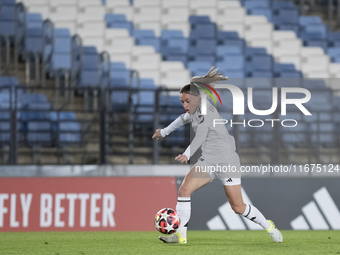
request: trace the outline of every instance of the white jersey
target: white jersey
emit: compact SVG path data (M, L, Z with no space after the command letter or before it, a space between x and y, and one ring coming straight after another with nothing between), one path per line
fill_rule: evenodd
M196 134L190 145L183 154L189 159L190 159L195 152L201 147L202 151L202 155L205 160L213 164L229 163L236 150L235 141L233 136L229 135L228 131L225 125L217 125L213 126L214 122L214 119L221 119L221 118L216 108L207 100L207 115L201 115L201 107L198 107L194 114L185 113L181 115L167 127L161 130L161 135L164 137L168 135L180 126L191 122L193 130Z

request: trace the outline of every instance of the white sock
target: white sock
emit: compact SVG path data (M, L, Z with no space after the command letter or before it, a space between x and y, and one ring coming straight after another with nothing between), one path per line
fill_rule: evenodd
M180 235L182 238L186 238L187 228L187 224L190 218L191 212L191 201L190 197L178 197L177 205L176 206L176 210L180 218L181 222L179 227L177 230L177 231Z
M246 204L246 208L244 213L241 215L252 221L258 224L267 230L268 229L272 226L271 225L266 219L264 216L255 206Z

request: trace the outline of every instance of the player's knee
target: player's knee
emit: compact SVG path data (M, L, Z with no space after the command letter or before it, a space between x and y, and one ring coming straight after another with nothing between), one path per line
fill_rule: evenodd
M178 196L183 197L190 197L191 195L191 190L188 188L184 186L181 186L178 191Z
M231 206L233 211L237 214L243 214L245 209L245 205L244 204L240 205L234 205L236 204L232 205Z

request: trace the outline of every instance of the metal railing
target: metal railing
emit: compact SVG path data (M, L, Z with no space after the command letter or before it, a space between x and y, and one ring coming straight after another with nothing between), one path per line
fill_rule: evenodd
M190 144L190 125L186 125L185 129L171 135L161 142L153 141L151 137L156 129L166 126L178 116L184 112L180 103L176 104L170 103L169 93L178 89L167 89L160 87L156 89L126 88L93 88L88 87L74 88L66 87L61 90L65 94L75 94L75 91L97 95L97 105L90 109L85 109L82 103L74 104L69 97L59 97L57 102L54 102L51 109L33 109L22 103L24 93L43 93L48 96L50 102L54 100L55 88L5 86L0 88L0 93L6 93L11 95L6 106L1 101L0 108L0 114L5 112L9 113L9 118L0 117L0 146L3 156L2 164L113 164L121 162L114 157L121 159L125 158L125 164L133 164L137 162L135 158L142 157L148 159L150 163L157 164L164 162L161 158L167 157L167 162L177 154L183 152L186 146ZM298 120L299 124L304 125L305 129L294 130L277 125L269 129L246 128L242 125L226 126L230 134L234 136L238 153L245 159L250 158L254 154L258 156L252 158L274 164L296 161L301 153L305 156L304 163L323 161L323 150L331 150L326 153L330 158L332 153L339 153L340 145L340 107L331 111L320 110L313 112L313 121ZM50 122L55 127L50 130L30 130L28 126L29 122ZM143 105L136 99L140 93L148 93L154 97L153 104ZM46 143L33 141L37 135L43 136L47 133L51 135L51 139ZM78 123L81 129L66 128L60 129L63 123ZM245 116L231 116L234 122L248 121L248 111ZM60 118L64 112L72 112L76 115L76 119ZM279 108L269 118L280 119ZM57 116L54 120L39 115L51 115L51 111ZM114 102L116 96L127 99L123 102ZM10 123L9 129L2 128L5 122ZM220 115L232 112L219 109ZM286 136L292 136L293 141L287 142ZM34 114L27 119L23 118L27 113ZM83 96L78 96L76 100L83 100ZM297 138L302 138L301 142L293 140ZM60 138L71 136L70 140ZM324 129L330 124L332 129ZM26 157L31 159L25 161L21 159ZM79 139L72 140L76 134Z

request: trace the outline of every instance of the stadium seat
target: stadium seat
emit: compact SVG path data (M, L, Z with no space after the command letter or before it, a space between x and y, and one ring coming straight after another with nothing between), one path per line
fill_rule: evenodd
M25 43L24 50L25 54L34 53L41 55L42 53L42 39L41 41L42 35L42 28L43 22L41 14L32 13L28 13L26 17L27 21L25 37Z
M27 125L28 129L27 138L27 142L29 146L50 146L53 144L52 143L51 122L47 121L29 121Z
M331 47L333 48L328 48L328 52L327 50L329 56L330 56L332 62L339 63L340 63L340 47Z
M217 44L215 39L199 39L195 40L192 40L190 43L189 52L189 56L193 57L194 59L198 60L197 57L199 55L208 55L215 56L216 48L216 46Z
M320 17L316 16L300 16L299 19L299 23L301 26L314 25L321 25L322 23L322 21Z
M249 14L254 15L261 15L266 17L269 22L273 21L272 20L272 10L269 8L257 8L255 9L249 10Z
M189 42L187 38L181 37L171 37L173 38L163 39L161 49L162 55L167 56L174 54L187 54L189 46Z
M3 36L7 37L8 39L12 41L14 40L15 30L15 4L16 4L15 0L10 0L6 1L2 1L1 3L0 18L0 35Z
M274 10L285 9L295 9L296 7L294 3L294 2L289 1L277 0L279 1L274 1L272 2L272 6Z
M217 62L217 66L220 66L226 69L233 70L244 70L245 64L245 59L243 54L233 54L235 55L231 55L221 61L219 61Z
M82 140L82 135L81 131L82 131L81 125L82 124L77 121L63 121L59 123L59 134L58 143L61 144L69 144L67 145L74 144L79 144Z
M82 86L90 86L95 87L99 86L99 56L95 47L83 47L82 52L83 52L82 61L82 67L79 85Z
M212 67L212 63L208 62L200 61L191 61L193 62L188 62L188 68L191 72L191 76L203 76L207 73L207 69L208 70Z
M54 45L52 55L52 57L49 64L48 62L46 67L51 73L58 71L59 69L70 70L71 68L71 38L70 31L67 29L55 29L54 32ZM46 62L48 54L44 54L45 60ZM49 51L47 48L44 53Z
M217 37L216 36L216 25L207 23L202 24L198 23L200 24L192 24L192 27L190 35L190 39L197 39L206 38L208 39Z
M154 47L156 52L159 52L161 47L160 44L160 38L157 38L155 35L153 30L140 30L136 29L135 31L134 29L134 35L135 41L137 45L149 45Z

